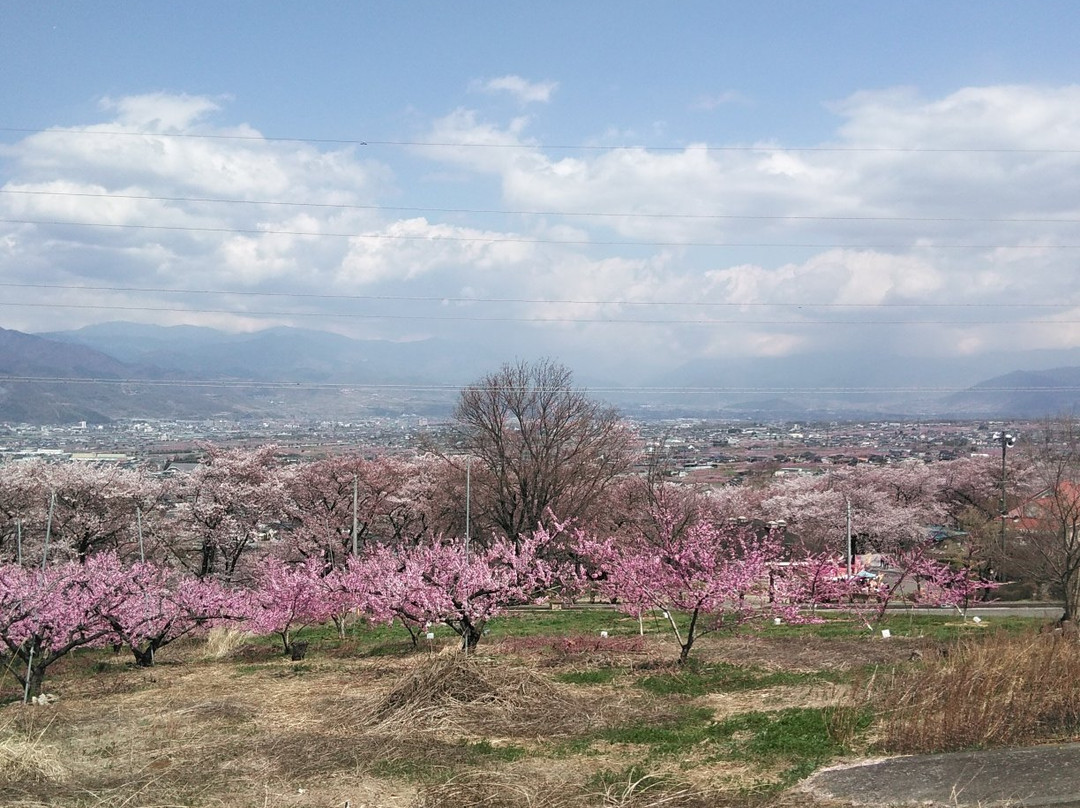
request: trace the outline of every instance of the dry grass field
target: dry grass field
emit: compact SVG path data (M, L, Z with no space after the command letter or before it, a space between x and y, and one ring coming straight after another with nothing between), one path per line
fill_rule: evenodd
M584 633L492 637L466 660L448 636L414 651L403 636L376 645L317 634L305 661L291 662L271 643L250 638L221 636L166 649L153 669L139 669L107 651L83 652L57 666L45 686L60 699L48 706L22 705L10 675L0 691L0 806L276 808L518 806L553 808L808 804L805 796L789 791L801 777L830 762L864 753L884 736L902 734L902 720L874 721L871 705L887 698L914 700L919 676L940 676L966 652L943 653L943 641L914 628L906 637L747 634L703 639L693 665L681 669L671 664L677 649L664 637L616 633L603 643Z

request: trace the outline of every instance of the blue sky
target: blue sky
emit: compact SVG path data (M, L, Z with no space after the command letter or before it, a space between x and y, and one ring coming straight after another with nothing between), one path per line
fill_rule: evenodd
M967 365L973 381L1028 351L1032 363L1065 361L1080 345L1076 284L1080 239L1080 7L1074 2L593 2L581 3L7 2L0 6L0 214L0 326L38 332L120 319L250 330L276 325L324 328L358 337L397 340L437 337L504 345L507 359L549 354L584 372L641 381L682 363L782 359L820 366L855 351L913 366L945 357Z

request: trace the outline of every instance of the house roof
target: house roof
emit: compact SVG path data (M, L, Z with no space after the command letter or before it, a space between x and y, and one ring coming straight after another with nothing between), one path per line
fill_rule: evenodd
M1062 481L1056 489L1046 488L1007 512L1006 518L1011 520L1015 529L1030 532L1044 528L1047 519L1060 510L1062 505L1074 512L1080 517L1080 484L1070 481Z

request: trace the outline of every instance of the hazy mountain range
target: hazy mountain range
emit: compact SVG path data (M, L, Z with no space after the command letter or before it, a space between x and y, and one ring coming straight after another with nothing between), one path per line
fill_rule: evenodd
M376 414L420 413L436 416L448 413L459 388L514 357L500 356L497 347L436 340L409 342L363 341L314 330L275 328L248 334L234 334L201 327L107 323L75 330L33 334L0 329L0 421L35 423L103 422L119 418L275 417L346 420ZM955 362L943 360L932 367L858 359L854 356L810 363L804 358L683 363L646 383L613 381L614 371L577 377L580 384L635 416L699 415L717 417L832 419L875 417L1035 418L1073 410L1080 401L1080 366L1066 366L1045 370L1018 370L976 382L960 392L946 392L959 372Z

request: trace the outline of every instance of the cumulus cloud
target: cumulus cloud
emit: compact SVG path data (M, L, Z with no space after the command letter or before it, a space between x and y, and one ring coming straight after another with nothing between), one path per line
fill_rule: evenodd
M472 88L476 91L490 94L507 93L514 97L520 104L541 103L548 103L558 86L557 82L551 81L531 82L517 75L510 74L495 78L484 80L479 80L473 83Z
M105 97L100 103L102 109L116 113L115 122L121 126L134 128L140 131L167 132L184 131L221 107L217 102L209 98L184 94L170 94L161 92L118 98Z
M355 287L386 281L411 281L439 271L460 273L464 266L479 272L504 271L527 260L532 252L531 245L526 241L518 241L510 234L430 223L423 218L396 221L378 231L350 239L349 251L342 261L338 279Z
M18 289L19 301L81 300L104 308L74 310L70 324L116 318L117 295L68 288L111 285L292 294L287 307L254 297L127 294L124 303L147 308L140 316L250 327L256 322L310 325L315 314L364 336L449 335L535 348L536 354L594 357L598 365L654 368L704 357L780 357L851 346L976 357L1007 348L1055 350L1075 345L1071 310L1045 305L1074 302L1076 220L1080 218L1080 87L967 87L934 99L906 89L858 93L831 106L838 118L834 136L814 149L788 149L774 142L726 149L700 141L676 148L546 149L530 117L492 118L462 107L429 122L417 145L375 161L355 149L266 140L253 123L230 121L228 99L159 94L107 100L101 120L31 134L7 149L8 168L0 199L0 276L7 282L53 282L63 290ZM556 86L506 75L476 89L513 93L522 100L547 101ZM44 331L43 309L1 310L8 327ZM429 210L395 211L401 200ZM243 139L176 136L242 134Z

